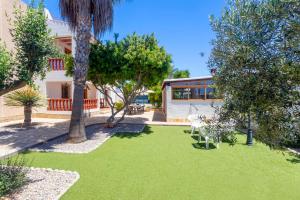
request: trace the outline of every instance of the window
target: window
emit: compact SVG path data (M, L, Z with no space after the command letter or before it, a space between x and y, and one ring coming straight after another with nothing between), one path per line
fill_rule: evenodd
M88 99L88 89L86 87L84 90L84 99Z
M173 99L189 99L191 94L190 88L172 88L172 93Z
M69 92L70 90L70 86L66 83L64 84L62 84L61 89L61 95L62 93L61 98L66 99L70 98Z
M215 89L213 88L206 88L202 87L204 88L172 88L172 99L179 100L199 99L205 100L208 99L215 99L214 95Z
M191 88L191 95L190 99L205 99L205 88Z
M173 82L169 84L172 88L172 99L183 100L195 99L202 100L211 99L215 99L214 92L215 94L215 89L210 85L213 85L213 80L209 79L206 79L202 80L193 80L189 81Z
M206 85L213 85L213 80L207 80L206 83Z

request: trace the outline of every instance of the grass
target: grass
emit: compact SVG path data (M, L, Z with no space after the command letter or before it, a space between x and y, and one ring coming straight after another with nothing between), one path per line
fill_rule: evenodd
M225 143L221 144L221 149L204 150L202 145L198 145L196 140L186 133L187 127L150 126L141 134L122 134L116 135L95 151L85 155L74 155L58 153L38 153L30 152L25 154L26 159L33 159L32 165L36 167L49 167L80 172L80 180L63 196L63 200L94 200L98 199L107 200L196 200L241 200L269 200L285 199L292 200L300 200L300 159L277 151L272 151L263 144L256 144L252 147L244 146L245 137L239 137L239 143L233 147Z

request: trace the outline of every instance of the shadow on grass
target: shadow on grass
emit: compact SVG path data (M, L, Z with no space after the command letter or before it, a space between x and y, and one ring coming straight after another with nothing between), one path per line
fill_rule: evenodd
M187 134L191 134L191 130L184 130L184 133Z
M289 154L291 157L292 158L286 159L286 160L294 164L300 164L300 155L298 154L293 153L289 153Z
M216 149L216 147L213 143L209 143L209 147L210 148L206 149L206 145L205 142L200 142L202 143L193 143L192 146L196 149L202 149L207 150Z
M117 137L122 139L124 138L129 139L143 136L144 135L148 135L154 132L152 131L150 126L144 126L146 127L142 130L144 131L138 132L122 132L114 134L112 137Z
M199 139L199 135L197 134L193 134L195 135L191 135L191 138L195 141L197 141L197 143L192 143L192 146L197 149L206 149L205 138L201 136L201 140L200 144L198 141ZM229 146L233 146L237 144L237 143L232 142L232 141L227 138L222 138L222 143L224 144L228 144ZM217 148L215 144L211 142L211 139L209 142L209 147L208 151L210 149L215 149Z

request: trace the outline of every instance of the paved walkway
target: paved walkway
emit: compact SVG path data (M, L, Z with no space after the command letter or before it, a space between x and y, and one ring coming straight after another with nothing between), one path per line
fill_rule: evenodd
M63 135L68 132L69 124L69 120L57 119L45 119L35 118L32 122L36 125L31 128L25 129L20 127L20 123L23 122L19 120L17 121L4 123L0 123L0 158L7 157L15 154L19 152L27 149L38 144ZM189 125L186 123L170 123L163 121L158 121L163 119L162 113L146 112L144 114L138 115L126 116L125 120L121 123L139 124L158 125ZM109 115L100 115L90 118L86 118L86 126L99 123L104 123L108 116Z
M85 142L73 144L74 143L66 143L67 135L63 136L42 144L37 145L29 149L31 151L51 152L74 153L78 154L89 153L96 149L100 146L107 140L116 133L121 132L131 133L134 135L143 131L145 126L146 125L130 124L119 124L113 128L107 128L102 124L98 124L94 125L86 127L86 133L87 139Z

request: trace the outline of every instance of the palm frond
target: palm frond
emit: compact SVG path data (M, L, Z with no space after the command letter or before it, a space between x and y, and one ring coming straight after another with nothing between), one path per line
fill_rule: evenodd
M25 88L18 90L15 91L5 96L5 105L10 106L15 106L20 107L27 106L36 107L40 107L44 105L42 96L40 95L39 91L29 86L26 86Z
M65 20L68 22L72 30L75 31L79 24L82 17L89 17L92 23L95 35L99 35L108 29L111 28L113 19L113 5L121 0L60 0L59 3L60 11L63 18ZM86 16L79 16L84 15Z

